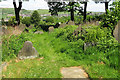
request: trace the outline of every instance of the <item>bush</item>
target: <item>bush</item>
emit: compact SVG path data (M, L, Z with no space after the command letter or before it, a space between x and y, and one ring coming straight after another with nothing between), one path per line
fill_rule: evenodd
M30 26L31 22L31 18L29 17L25 17L22 19L22 23L26 25L28 28Z
M49 17L46 17L45 21L47 22L54 23L54 18L51 16L47 16Z
M2 61L8 60L17 56L18 54L18 53L23 46L24 42L28 40L27 36L23 33L19 36L12 35L9 39L9 37L5 35L4 37L3 35L2 42Z
M13 16L9 19L8 24L8 25L12 26L17 24L17 22L15 16Z
M10 17L10 18L8 22L8 25L11 26L17 25L16 17L14 16ZM22 17L20 15L20 21L22 21Z

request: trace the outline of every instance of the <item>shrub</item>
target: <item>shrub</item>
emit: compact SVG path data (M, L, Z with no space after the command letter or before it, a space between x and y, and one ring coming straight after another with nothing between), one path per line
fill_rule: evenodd
M31 22L33 25L34 23L36 27L38 25L40 20L40 16L38 12L36 11L35 10L32 14L31 18Z
M29 17L25 17L22 19L22 23L26 25L28 28L30 26L31 22L31 18Z
M9 19L8 24L9 25L11 25L12 26L17 24L15 16L13 16Z
M17 25L16 17L14 16L10 17L10 18L8 22L8 25L11 26ZM20 21L22 21L22 17L20 15Z
M2 42L2 61L8 60L17 56L18 54L18 53L23 46L24 42L28 40L27 36L23 33L22 34L18 36L12 35L9 39L9 37L5 35L4 37L3 35Z
M54 23L54 18L51 16L47 16L49 17L46 17L45 21L47 22Z

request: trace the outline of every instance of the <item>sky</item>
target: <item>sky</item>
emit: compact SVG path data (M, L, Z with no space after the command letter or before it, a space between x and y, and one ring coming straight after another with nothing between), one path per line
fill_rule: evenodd
M43 9L49 9L48 5L46 4L48 3L43 0L34 0L36 1L32 0L29 0L29 2L23 2L22 9L32 10ZM100 3L97 4L95 3L91 0L89 0L87 7L87 11L100 12L105 12L105 5ZM0 2L0 8L13 8L13 2L12 1L14 0L6 0L8 1L4 1ZM18 0L16 0L17 5L18 7ZM108 3L110 4L113 2ZM81 6L83 6L82 4Z

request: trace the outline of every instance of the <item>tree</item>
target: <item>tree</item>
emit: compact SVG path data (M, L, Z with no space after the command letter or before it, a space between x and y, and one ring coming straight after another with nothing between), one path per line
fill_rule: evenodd
M21 24L20 23L20 18L19 14L22 7L22 2L23 1L19 0L19 5L17 9L16 2L17 1L13 0L13 3L15 12L16 22L17 20L17 25Z
M34 23L36 27L37 26L40 20L40 16L38 12L35 10L32 14L31 18L31 22L33 25Z
M82 12L82 9L79 4L81 3L75 2L48 2L49 12L51 12L52 15L58 15L58 12L66 11L70 12L72 22L73 20L74 22L74 12L77 11Z
M17 8L16 4L16 0L13 0L14 9L15 11L15 15L17 23L18 26L20 23L20 18L19 14L22 7L22 2L23 1L19 0L19 6ZM25 1L30 1L28 0L22 0Z
M48 3L49 11L51 14L51 15L55 15L58 16L58 12L65 11L64 8L65 4L64 6L64 2L46 2Z
M86 22L86 18L87 8L87 2L84 2L84 15L83 13L84 17L83 21Z

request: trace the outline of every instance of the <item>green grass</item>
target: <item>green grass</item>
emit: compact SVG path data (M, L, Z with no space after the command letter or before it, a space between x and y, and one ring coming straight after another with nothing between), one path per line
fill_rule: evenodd
M3 70L3 76L6 78L62 78L62 76L60 72L60 69L63 67L78 66L82 66L89 75L90 78L118 78L118 70L113 67L112 68L109 64L110 61L106 59L105 55L106 56L110 54L107 53L107 55L101 51L100 53L96 48L88 49L88 52L87 50L85 55L81 47L83 41L79 40L71 42L67 40L66 36L71 34L69 33L78 27L76 26L67 26L66 28L62 29L55 29L55 31L51 33L45 32L42 34L24 33L24 34L27 39L32 42L34 47L35 47L38 52L40 57L33 59L22 60L18 62L15 62L15 59L11 59L11 63L9 60L9 66L8 64L7 70ZM116 53L115 49L110 52ZM42 58L43 56L43 59L39 59ZM93 54L88 54L91 53ZM104 63L99 63L102 62ZM12 44L14 44L13 42ZM107 63L108 61L108 65Z

